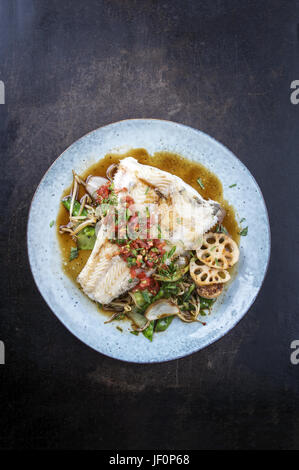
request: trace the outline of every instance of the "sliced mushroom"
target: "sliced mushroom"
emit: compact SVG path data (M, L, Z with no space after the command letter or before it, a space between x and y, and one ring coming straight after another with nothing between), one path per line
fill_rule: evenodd
M205 265L199 260L192 260L190 263L190 274L193 279L198 286L204 286L214 284L219 284L223 283L228 282L230 278L230 274L226 270L222 269L217 269L209 267Z
M179 315L180 311L178 306L169 300L167 299L162 299L155 302L148 307L145 313L145 316L147 320L151 321L174 315Z
M88 177L86 181L86 189L87 191L93 199L96 199L97 197L97 191L100 187L108 182L108 179L104 178L105 177L93 176L92 175Z
M115 164L111 164L108 168L106 172L106 174L107 178L111 181L113 181L113 179L118 168L118 164L117 164L113 163Z
M202 286L199 286L197 289L198 294L202 297L208 299L212 299L216 298L222 293L224 286L224 284L222 283L220 284L214 284Z
M114 312L110 318L106 321L103 323L107 324L110 323L116 319L116 318L120 316L120 313L123 311L122 310ZM103 306L101 308L106 311L111 311L111 307L110 309L108 309Z
M227 235L220 233L215 233L209 232L204 235L202 243L200 248L196 251L198 259L202 261L206 265L218 269L218 268L225 269L232 267L239 259L239 249L237 245L234 240Z
M178 317L183 321L189 323L196 321L198 316L200 312L198 308L198 311L196 312L195 310L181 311L178 313Z

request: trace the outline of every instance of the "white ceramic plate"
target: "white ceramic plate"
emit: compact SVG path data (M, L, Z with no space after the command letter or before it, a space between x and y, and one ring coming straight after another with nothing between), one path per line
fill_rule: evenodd
M35 193L29 214L27 243L30 263L35 282L48 305L65 326L77 337L94 349L108 356L127 361L142 363L160 362L179 358L199 350L214 342L228 332L246 313L254 301L260 289L267 270L270 253L270 233L268 217L264 199L256 182L246 167L225 147L204 133L186 126L172 122L148 119L137 119L118 122L93 131L72 144L53 164L43 178ZM130 323L122 322L123 333L118 330L115 323L103 324L107 317L100 313L96 307L63 272L59 247L55 227L50 228L49 223L57 218L62 190L71 184L71 168L79 174L112 150L125 150L144 147L150 154L165 150L177 153L190 159L198 161L207 167L219 177L223 185L225 198L235 207L239 220L244 217L249 228L247 237L241 237L240 256L237 275L222 298L214 305L212 314L208 317L206 326L197 323L186 324L175 318L168 330L154 335L152 344L142 335L136 336L129 333ZM237 187L229 188L232 183L237 183Z

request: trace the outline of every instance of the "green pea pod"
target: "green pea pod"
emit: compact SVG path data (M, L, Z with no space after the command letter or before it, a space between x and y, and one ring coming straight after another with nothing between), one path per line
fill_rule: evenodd
M148 327L142 332L145 337L150 341L154 340L153 339L154 327L154 321L151 321Z
M203 309L207 309L211 308L211 307L215 301L215 299L208 299L200 297L200 308Z
M141 291L135 291L133 294L133 296L135 300L138 307L143 307L146 302L145 301L144 296L143 296Z
M92 250L94 246L96 240L95 227L87 226L80 231L77 235L77 243L78 249L83 250ZM77 216L80 211L81 205L78 201L74 201L73 212L73 216ZM67 210L70 211L71 201L71 196L63 199L62 203ZM84 208L81 215L83 216L87 216L87 210Z
M163 318L162 318L158 320L155 327L155 331L158 332L162 332L166 330L168 328L172 321L174 317L175 316L171 316Z
M73 209L73 216L77 216L79 213L81 206L81 204L77 201L75 199ZM62 203L67 210L70 211L71 202L71 198L70 196L65 198L62 201ZM87 210L84 208L82 212L83 217L84 216L87 216Z
M77 243L78 249L85 250L92 250L96 241L95 227L88 226L83 229L77 234Z
M164 297L164 293L165 294L163 289L161 287L158 293L154 298L153 296L152 303L153 303L157 300L158 300Z
M183 302L187 301L187 299L188 301L192 293L195 288L195 284L192 284L189 288L186 294L185 294L183 298Z

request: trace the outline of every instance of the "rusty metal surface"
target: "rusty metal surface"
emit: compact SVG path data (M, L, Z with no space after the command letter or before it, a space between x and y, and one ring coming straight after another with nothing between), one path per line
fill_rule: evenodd
M259 0L200 1L106 0L70 1L0 0L0 78L5 84L5 104L0 106L1 208L3 212L1 234L1 266L2 310L0 322L0 339L5 342L6 364L0 367L0 448L180 449L299 448L299 366L290 364L290 342L299 338L298 305L298 255L297 218L299 194L298 132L299 106L290 104L290 82L299 78L297 26L299 9L297 1ZM271 264L263 289L247 316L225 337L205 350L184 359L159 365L131 365L104 357L82 344L66 330L49 310L35 287L28 264L26 249L26 224L30 201L43 174L58 155L75 140L94 128L114 121L135 117L148 117L174 120L202 130L224 143L244 162L260 184L269 210L273 239Z

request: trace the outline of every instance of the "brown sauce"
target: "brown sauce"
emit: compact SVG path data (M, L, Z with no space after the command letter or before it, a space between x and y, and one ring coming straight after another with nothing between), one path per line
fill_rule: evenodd
M226 215L223 221L223 224L232 238L239 244L239 233L240 229L236 220L234 208L227 201L223 199L223 187L218 177L201 164L187 159L179 155L168 152L160 152L156 153L152 156L144 149L133 149L124 154L108 154L102 159L90 167L80 176L84 179L91 174L97 176L106 176L106 169L113 163L118 163L119 160L129 156L136 158L140 163L150 165L161 169L178 176L197 190L203 198L217 200L226 211ZM70 248L76 245L68 234L58 234L61 251L64 271L74 282L86 263L91 251L83 250L79 250L79 257L69 263ZM68 211L61 205L56 222L58 231L60 225L64 225L68 223ZM62 197L70 194L70 187L63 192ZM200 178L204 186L203 190L197 182L198 178ZM81 188L79 198L85 193Z

